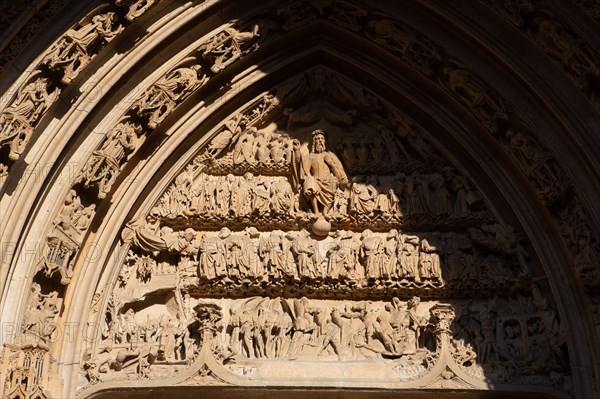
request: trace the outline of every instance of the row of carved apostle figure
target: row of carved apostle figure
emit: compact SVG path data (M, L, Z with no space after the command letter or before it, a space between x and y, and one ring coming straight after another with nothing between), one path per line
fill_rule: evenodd
M173 218L178 216L221 217L255 217L262 218L273 215L292 215L301 212L300 198L286 177L256 176L248 171L242 176L232 175L211 175L202 173L194 180L186 173L181 174L159 202L156 209L161 216ZM345 217L349 215L363 215L371 217L397 218L406 215L425 215L442 216L457 215L464 216L469 214L472 204L477 201L477 197L471 189L465 178L447 171L446 176L440 173L406 175L402 174L380 178L373 176L354 177L349 190L345 191L340 189L336 191L331 213L333 217Z
M287 232L276 230L268 234L261 234L254 228L247 228L243 233L233 233L227 228L222 228L217 235L206 235L199 241L198 264L198 276L204 280L281 280L326 279L352 281L359 284L377 280L437 281L442 281L442 260L448 269L448 278L476 278L475 257L470 240L455 233L446 233L443 238L439 235L416 236L399 234L394 228L387 234L380 234L365 230L361 233L344 230L336 231L334 240L321 244L312 238L307 230Z
M264 129L259 130L252 127L243 131L237 140L232 152L232 158L234 165L246 164L251 165L286 164L291 163L294 142L286 133L270 132ZM345 165L352 167L363 166L368 163L379 162L394 163L410 157L406 149L398 141L394 139L391 131L380 126L381 135L367 135L361 138L356 137L344 137L337 146Z
M232 151L232 160L234 165L246 164L253 166L257 165L280 164L289 165L292 158L292 141L287 134L267 131L263 129L259 130L254 127L250 127L241 133Z

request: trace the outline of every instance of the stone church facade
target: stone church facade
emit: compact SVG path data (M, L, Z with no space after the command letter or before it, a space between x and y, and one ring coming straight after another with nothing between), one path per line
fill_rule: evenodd
M443 2L339 0L239 1L124 0L102 1L39 0L29 4L6 2L0 11L0 94L0 398L241 397L487 397L600 398L600 39L600 5L594 1L492 0Z

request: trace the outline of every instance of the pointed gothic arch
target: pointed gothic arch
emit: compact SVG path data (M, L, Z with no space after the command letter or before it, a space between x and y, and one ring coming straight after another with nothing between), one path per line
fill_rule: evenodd
M470 375L468 369L441 369L413 386L402 373L365 382L323 380L318 387L499 389L591 397L598 348L594 325L597 249L596 158L597 137L582 132L593 127L596 73L589 57L595 50L593 41L576 40L559 65L541 65L533 73L530 62L513 56L532 53L541 58L555 55L542 38L566 23L550 5L519 11L539 29L536 37L527 23L520 33L519 12L511 14L516 29L496 15L512 11L480 3L467 8L416 3L401 8L391 3L374 7L356 2L337 1L321 7L297 1L287 7L261 3L242 8L235 2L197 3L129 2L142 8L127 8L120 2L89 9L85 17L29 61L32 67L14 79L14 93L3 98L1 160L5 173L1 186L3 221L2 318L18 327L3 342L46 346L53 371L45 370L45 393L86 396L117 389L128 379L111 365L122 351L124 358L119 367L151 367L135 349L107 347L105 329L128 309L144 309L142 297L168 291L172 286L150 287L126 298L127 307L109 304L129 249L155 261L153 251L178 262L162 233L158 247L144 246L143 221L191 165L205 165L193 171L192 181L201 173L240 178L249 171L267 176L288 176L289 158L280 166L219 163L244 130L276 124L273 137L306 141L315 123L332 128L334 151L341 158L345 130L354 149L360 147L360 137L378 139L382 133L372 125L381 124L393 134L383 147L406 145L415 162L395 162L392 156L380 149L392 166L380 164L372 149L363 162L341 159L354 187L369 186L368 174L391 176L397 173L428 178L452 166L480 196L471 211L487 211L484 216L451 220L452 213L437 213L451 222L411 217L406 193L398 189L402 217L383 222L346 205L360 217L334 219L331 230L362 232L370 227L381 240L392 228L424 240L430 231L452 232L470 238L479 249L514 259L527 273L485 288L502 299L494 336L500 340L502 323L519 319L499 314L520 300L552 319L545 338L552 349L546 360L562 354L569 357L555 367L541 367L539 359L504 359L512 378L481 360L482 375ZM463 287L454 282L428 286L398 277L378 288L359 284L350 291L310 278L272 290L262 285L227 294L224 319L230 318L237 299L259 295L293 300L307 294L314 308L336 309L338 299L355 305L368 299L381 308L395 295L406 301L415 293L428 303L421 313L435 309L434 299L464 311L466 299L488 303L480 293L461 294ZM245 223L258 228L262 240L269 230L310 231L312 210L299 191L298 218L283 218L270 210L271 221L259 212L252 218L224 213L218 223L207 219L212 210L165 211L159 226L182 232L187 228L212 233L225 224L241 236ZM250 387L256 383L233 375L244 367L225 369L203 344L206 337L189 327L207 364L175 365L186 377L147 382L147 386L231 384ZM231 286L198 282L188 292L194 300L223 296ZM258 385L308 387L302 379L281 380L260 374ZM458 345L431 312L430 325L447 345ZM519 38L514 48L489 36L500 28L506 38ZM503 226L482 239L481 226ZM5 348L5 360L20 350L13 346ZM445 274L449 251L440 253ZM579 10L568 10L567 17L581 18ZM450 356L434 345L433 356ZM458 193L443 181L453 201ZM387 353L391 358L411 358L401 353ZM421 144L434 148L423 157ZM146 383L138 369L136 385ZM538 75L556 81L552 88ZM252 374L262 366L248 363ZM189 261L201 262L196 252ZM168 367L170 359L154 368ZM333 245L334 238L319 239ZM171 305L179 300L164 298Z

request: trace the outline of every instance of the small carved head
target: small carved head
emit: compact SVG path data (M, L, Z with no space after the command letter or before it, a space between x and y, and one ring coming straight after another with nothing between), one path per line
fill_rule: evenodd
M325 151L326 134L324 130L320 129L319 129L312 131L312 152L320 153L321 152Z
M249 237L254 238L260 237L259 236L260 234L258 230L254 227L248 227L247 226L246 231Z
M419 305L420 301L420 298L416 296L414 296L409 300L408 300L407 304L409 308L415 308Z
M191 228L187 228L184 232L184 235L187 240L190 241L194 238L196 234L195 230Z
M231 234L231 232L227 227L223 227L219 232L218 236L220 237L218 238L224 239L230 236Z

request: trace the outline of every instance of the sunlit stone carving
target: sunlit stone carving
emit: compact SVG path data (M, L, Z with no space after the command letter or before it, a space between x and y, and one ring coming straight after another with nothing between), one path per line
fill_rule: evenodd
M58 96L60 91L53 87L51 80L47 78L39 77L27 85L20 91L12 102L0 115L0 147L8 145L10 149L9 158L13 160L18 159L24 150L26 145L31 137L34 128L41 117Z
M103 384L118 379L157 379L191 369L221 384L229 378L246 381L304 381L299 377L318 370L324 381L347 372L352 385L360 379L381 387L483 387L488 374L497 383L534 384L538 381L559 388L568 373L560 359L564 354L564 339L557 328L559 322L531 278L527 253L519 233L494 217L469 179L436 152L421 129L364 88L324 68L314 68L255 100L213 128L211 139L179 173L148 213L128 222L121 233L126 255L100 318L104 326L97 343L87 349L83 371L90 383ZM519 357L518 367L532 372L523 377L512 362L519 348L540 347L543 342L549 343L543 354ZM349 361L361 363L361 376L352 374ZM541 366L542 356L552 367Z
M80 22L78 27L68 30L64 35L50 50L41 62L45 64L52 70L60 72L62 75L61 82L68 85L87 65L106 43L111 41L115 37L123 30L123 26L118 22L118 16L113 12L90 16Z

